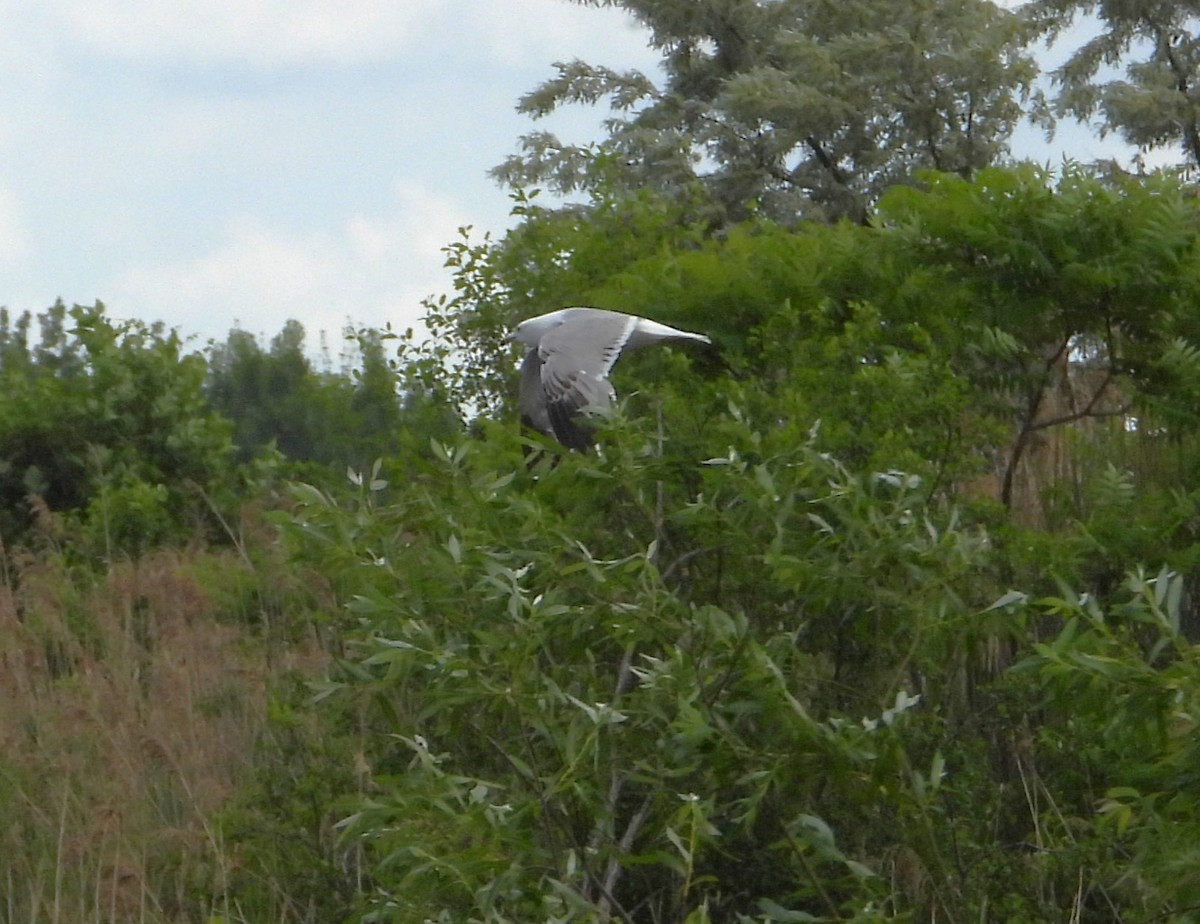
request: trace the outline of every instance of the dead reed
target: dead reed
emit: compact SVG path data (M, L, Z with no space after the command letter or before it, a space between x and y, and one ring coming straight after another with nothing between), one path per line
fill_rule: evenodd
M259 581L252 606L262 605L263 575L248 576L246 558L225 550L156 551L136 561L117 561L101 573L71 567L63 555L51 550L40 554L23 552L7 559L0 580L0 813L0 922L175 922L206 919L223 908L223 885L235 860L210 820L251 771L256 737L264 725L269 682L284 671L317 671L324 658L313 638L283 642L247 627L245 613L229 613L231 588Z

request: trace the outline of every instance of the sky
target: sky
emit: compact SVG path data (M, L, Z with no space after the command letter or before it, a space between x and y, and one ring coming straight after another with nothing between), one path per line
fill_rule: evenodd
M487 174L534 124L514 110L519 96L551 75L553 61L575 57L652 68L643 35L622 14L547 0L0 0L0 306L37 313L61 297L67 304L103 301L112 317L162 321L189 337L223 340L233 326L272 337L289 317L338 337L346 322L406 328L420 316L422 297L451 290L442 250L465 225L499 234L509 225L510 198ZM553 124L566 134L592 135L599 115L583 111Z
M104 302L111 317L165 322L196 344L224 339L234 326L270 338L292 317L303 322L312 343L322 331L336 342L346 324L403 329L419 321L422 298L452 290L442 251L469 224L473 240L511 225L509 195L486 174L516 148L521 134L545 126L576 142L598 136L601 112L581 108L536 124L515 111L519 97L553 75L553 62L578 57L592 63L654 71L656 60L641 30L619 10L583 7L563 0L39 0L0 0L0 306L39 313L60 297L66 304ZM1032 128L1018 133L1015 153L1056 165L1065 148L1082 161L1109 151L1088 133L1062 132L1049 147Z

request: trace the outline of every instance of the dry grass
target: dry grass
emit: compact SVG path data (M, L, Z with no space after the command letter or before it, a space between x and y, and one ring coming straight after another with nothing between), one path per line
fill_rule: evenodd
M74 575L59 554L23 555L0 578L0 791L0 922L168 922L202 920L222 906L222 886L230 859L209 819L247 777L265 714L265 698L270 677L287 670L315 671L324 660L316 643L280 645L250 635L242 625L220 621L217 603L195 574L246 573L246 562L232 553L160 551L135 562L118 562L99 577Z

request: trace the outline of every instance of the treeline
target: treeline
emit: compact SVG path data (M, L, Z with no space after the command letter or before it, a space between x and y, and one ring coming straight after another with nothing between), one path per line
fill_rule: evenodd
M22 543L40 510L68 518L92 551L107 555L133 554L166 542L221 540L221 515L230 515L257 480L304 476L321 484L342 478L348 466L362 469L380 457L397 458L402 448L427 447L430 437L446 438L458 429L457 416L440 401L397 391L397 377L382 332L364 329L348 341L341 368L318 368L299 322L291 321L267 345L243 330L233 330L225 342L202 348L184 343L178 332L157 324L112 318L102 304L68 307L60 302L37 315L0 310L0 533L9 547Z

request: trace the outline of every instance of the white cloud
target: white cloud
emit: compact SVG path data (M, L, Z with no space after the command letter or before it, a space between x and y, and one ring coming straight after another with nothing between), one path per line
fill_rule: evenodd
M424 23L440 5L437 0L62 0L45 11L77 41L117 57L171 61L240 62L259 67L326 62L345 64L393 55L412 45Z
M519 15L514 15L514 8L508 3L475 3L463 10L465 22L481 36L490 56L504 66L521 67L534 63L548 72L553 61L580 57L593 64L606 64L623 69L628 67L647 69L656 64L660 56L647 48L649 33L622 9L604 7L584 9L561 0L523 0Z
M255 218L235 221L219 245L199 258L173 263L136 266L116 280L109 303L116 315L162 316L183 331L221 340L235 324L253 333L273 336L290 317L303 322L314 346L321 331L335 339L347 323L381 327L389 321L398 330L417 324L422 313L420 299L448 288L442 249L464 222L465 207L415 186L402 184L395 189L394 211L384 216L352 215L337 228L302 234L265 226Z
M455 48L479 48L487 60L505 67L546 66L555 58L576 56L637 66L650 66L656 59L647 52L643 59L630 61L629 54L644 51L646 34L625 11L613 8L585 8L560 0L523 0L519 3L470 0L50 0L19 15L18 30L29 35L66 37L76 45L118 59L187 64L236 63L264 70L280 66L349 65L414 57L455 58ZM9 4L0 0L0 12Z

